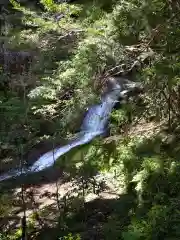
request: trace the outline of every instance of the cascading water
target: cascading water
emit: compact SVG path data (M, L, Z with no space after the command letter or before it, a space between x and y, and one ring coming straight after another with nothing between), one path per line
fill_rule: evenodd
M57 159L64 154L71 150L71 149L89 142L97 136L103 135L107 127L110 114L113 108L120 98L122 99L135 89L140 88L139 84L130 81L126 79L120 79L119 83L116 79L114 79L110 79L111 87L108 92L101 97L101 103L93 106L89 108L81 126L80 131L77 135L76 139L70 141L67 145L59 147L42 155L33 165L28 168L25 168L21 170L13 170L4 174L0 175L0 181L6 180L10 178L19 176L22 174L26 174L40 171L52 166Z

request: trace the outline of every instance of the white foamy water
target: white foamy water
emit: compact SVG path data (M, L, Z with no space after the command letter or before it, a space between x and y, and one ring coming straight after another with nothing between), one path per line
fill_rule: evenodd
M108 123L109 117L113 108L120 96L123 97L128 91L121 88L121 86L114 81L111 91L103 96L100 104L90 107L84 119L79 132L75 140L71 140L67 145L59 147L42 155L37 161L35 161L33 165L26 169L22 170L22 174L26 174L41 171L54 165L54 162L61 156L68 152L72 149L78 146L85 144L89 142L97 136L102 135L105 131ZM11 178L21 176L21 171L16 169L0 175L0 181L6 180ZM127 83L130 85L127 87L132 89L136 85L133 83L131 84Z

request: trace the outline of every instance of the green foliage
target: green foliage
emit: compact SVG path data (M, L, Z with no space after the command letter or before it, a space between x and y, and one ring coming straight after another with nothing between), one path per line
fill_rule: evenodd
M124 69L130 69L141 53L146 54L146 49L150 47L154 54L152 58L148 59L141 64L136 75L131 75L145 85L146 92L143 96L144 105L139 107L138 102L133 98L119 110L113 111L111 115L111 137L105 141L98 139L87 145L73 150L60 158L56 166L68 173L70 178L78 182L78 197L69 198L68 206L63 205L63 213L59 212L61 225L57 230L59 239L76 240L82 239L86 231L90 239L133 239L180 239L179 197L180 180L179 173L179 134L178 130L180 105L179 84L180 63L179 50L180 35L179 26L180 17L179 12L179 4L174 1L153 0L109 1L88 1L77 3L56 3L51 0L40 0L45 12L21 4L17 1L11 0L14 10L22 13L21 21L22 27L9 28L4 38L6 47L11 51L29 51L33 56L33 62L30 73L17 74L10 76L1 69L0 99L1 117L0 149L1 155L0 164L3 171L18 165L20 161L20 156L28 152L30 148L43 140L53 141L74 136L74 131L79 128L81 121L81 116L87 106L99 101L100 90L96 86L103 88L101 81L103 74L116 66L118 72ZM109 172L121 194L120 199L112 201L112 208L104 211L97 207L94 212L92 206L89 213L84 202L84 195L92 192L91 186L97 185L95 177L97 173L103 174ZM168 123L168 132L173 132L176 141L169 142L167 132L165 140L161 135L157 138L153 135L148 141L145 137L139 137L140 133L152 119L156 121ZM9 192L1 195L0 204L0 210L1 216L6 217L10 215L13 208L12 199ZM21 228L14 232L0 235L0 239L17 239L21 234ZM36 230L36 218L32 216L28 224L28 234ZM63 18L56 20L55 13L62 14ZM144 135L148 135L151 130L145 130ZM130 137L125 129L131 130ZM105 206L111 201L106 199ZM94 236L95 232L103 235ZM100 204L103 209L103 198ZM146 123L141 125L140 119ZM37 232L42 230L42 225Z
M62 237L64 238L60 237L59 240L81 240L81 238L79 234L77 234L73 236L72 233L67 234L69 235Z
M1 233L0 234L0 240L9 240L9 237Z

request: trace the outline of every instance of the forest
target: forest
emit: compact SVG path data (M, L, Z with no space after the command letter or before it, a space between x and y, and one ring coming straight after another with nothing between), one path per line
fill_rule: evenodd
M0 7L0 121L0 240L141 240L180 240L180 129L179 125L180 115L180 2L171 0L27 0L0 0ZM32 165L44 154L68 143L77 136L88 108L100 102L100 98L108 89L107 79L113 77L126 78L143 86L143 91L136 95L130 97L111 110L108 133L103 136L96 136L89 142L72 149L61 156L55 161L52 167L26 176L22 175L1 181L1 176L14 169L22 173L24 168Z

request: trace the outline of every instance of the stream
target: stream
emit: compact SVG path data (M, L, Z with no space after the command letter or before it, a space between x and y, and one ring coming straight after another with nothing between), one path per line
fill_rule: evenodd
M88 110L84 118L79 132L74 140L70 140L67 145L58 147L44 154L36 161L35 161L33 165L27 168L19 169L14 169L4 174L0 175L0 181L3 181L12 178L20 176L22 174L26 174L35 172L39 172L54 165L54 162L61 156L68 152L72 149L78 146L88 143L96 137L99 136L103 136L107 130L108 126L109 118L112 111L116 104L117 103L127 97L131 93L135 90L139 89L139 90L143 87L139 83L130 81L124 78L110 78L109 80L110 86L107 93L106 93L101 96L101 100L99 104L91 106Z

